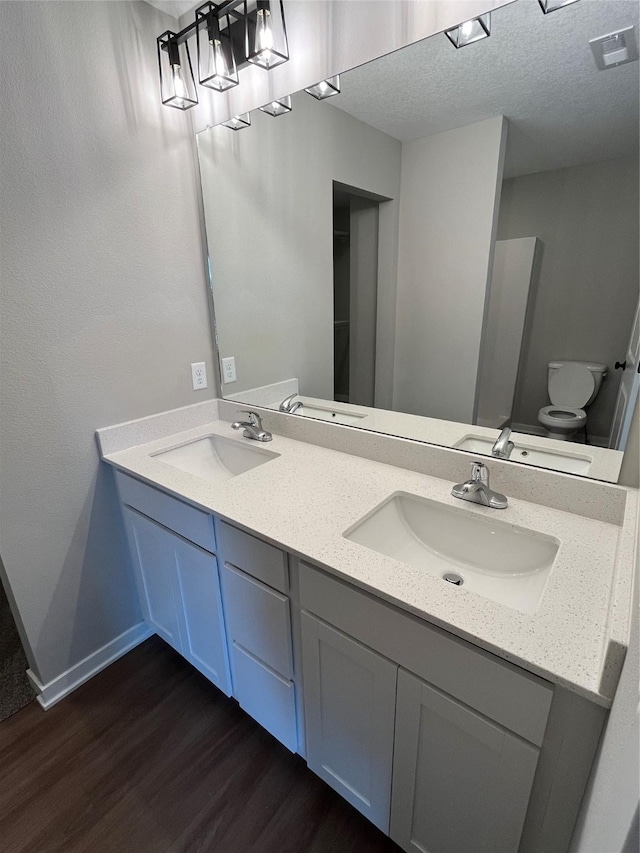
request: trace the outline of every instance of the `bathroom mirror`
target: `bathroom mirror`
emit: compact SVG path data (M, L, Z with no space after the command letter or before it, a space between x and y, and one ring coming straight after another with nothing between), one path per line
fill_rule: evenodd
M633 0L585 0L544 16L536 0L519 0L492 13L491 37L456 51L443 33L341 75L341 94L321 103L303 92L292 95L292 112L275 118L255 109L251 127L235 132L220 125L197 135L223 395L243 403L277 408L291 393L302 404L295 414L489 454L502 426L513 430L510 460L616 482L638 385L639 198L638 185L638 62L598 70L589 41L633 26L638 34L638 4Z

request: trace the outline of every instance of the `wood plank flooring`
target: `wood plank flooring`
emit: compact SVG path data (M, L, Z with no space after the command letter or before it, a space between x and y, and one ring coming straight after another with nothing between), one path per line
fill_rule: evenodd
M285 749L160 640L154 636L45 713L35 702L0 724L0 852L7 853L214 853L399 853L397 847L305 767L305 762Z

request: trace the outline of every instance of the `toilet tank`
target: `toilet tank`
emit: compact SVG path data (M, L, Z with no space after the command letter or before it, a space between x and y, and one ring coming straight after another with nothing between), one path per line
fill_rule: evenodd
M556 371L561 367L568 364L581 364L588 368L591 372L594 378L594 390L592 395L585 405L589 405L596 397L600 389L602 382L607 377L607 365L600 363L579 361L564 360L560 361L553 361L548 364L548 382Z

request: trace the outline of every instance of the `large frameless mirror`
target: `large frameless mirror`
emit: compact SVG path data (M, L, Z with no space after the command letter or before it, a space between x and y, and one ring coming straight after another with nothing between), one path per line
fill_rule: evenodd
M542 16L537 0L519 0L492 13L491 36L457 51L443 33L340 75L341 93L321 102L303 92L292 95L290 112L274 116L255 110L251 126L236 132L220 125L197 135L224 396L243 403L279 408L288 397L297 417L308 416L489 455L502 428L512 428L510 460L616 482L638 386L639 205L638 174L639 81L637 61L599 69L590 41L626 29L628 46L639 32L636 0L588 0Z

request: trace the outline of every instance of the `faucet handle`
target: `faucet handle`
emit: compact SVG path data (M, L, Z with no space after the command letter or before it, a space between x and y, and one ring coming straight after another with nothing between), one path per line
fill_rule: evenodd
M294 400L297 394L294 392L282 401L279 406L279 411L288 413L290 410Z
M251 425L259 429L262 429L262 425L261 418L259 414L250 410L240 410L238 414L243 414L249 416L249 420Z
M485 464L481 461L472 461L471 480L474 482L479 482L489 486L489 470Z

